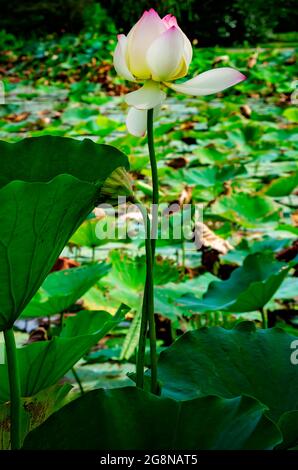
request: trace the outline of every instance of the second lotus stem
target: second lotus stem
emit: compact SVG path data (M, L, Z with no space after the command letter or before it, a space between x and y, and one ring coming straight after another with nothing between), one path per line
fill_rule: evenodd
M11 447L12 450L18 450L21 446L21 411L22 407L21 398L21 392L20 379L16 346L13 328L3 331L4 335L6 352L10 394L10 425Z

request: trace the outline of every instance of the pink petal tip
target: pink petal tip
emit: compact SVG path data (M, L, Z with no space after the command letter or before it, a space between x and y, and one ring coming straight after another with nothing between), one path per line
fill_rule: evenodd
M171 14L167 14L162 20L167 27L176 26L178 25L176 17Z

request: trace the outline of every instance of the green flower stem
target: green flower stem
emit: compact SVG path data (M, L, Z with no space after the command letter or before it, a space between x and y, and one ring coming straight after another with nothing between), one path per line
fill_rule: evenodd
M78 385L80 390L81 396L83 396L85 392L80 378L74 366L73 368L72 366L71 370L76 381Z
M148 214L146 214L147 226L146 249L146 290L147 294L145 300L147 304L147 315L149 326L150 348L151 376L151 392L157 394L157 363L156 340L156 330L154 312L154 287L153 264L152 241L150 237L151 226L150 221Z
M261 307L260 311L262 319L262 325L263 329L267 329L268 327L268 316L266 311L262 308Z
M159 189L158 174L154 143L153 115L153 109L149 109L147 112L147 134L148 146L150 161L152 181L152 206L153 204L152 215L153 222L151 238L152 255L154 259L155 252L157 228L159 196Z
M136 385L141 388L144 388L144 373L145 353L147 332L149 323L150 350L151 368L151 391L156 394L158 392L157 373L156 331L154 312L154 281L153 272L156 243L158 212L159 194L158 175L154 144L153 115L153 109L149 109L147 113L147 130L148 146L152 178L152 202L153 206L152 213L153 224L152 229L149 217L147 211L140 204L139 206L142 213L146 230L145 246L146 250L146 278L143 301L140 333L137 362Z
M137 367L137 374L136 383L139 388L144 388L144 370L145 354L146 340L148 325L149 323L150 348L151 370L151 389L152 393L157 393L157 364L156 341L156 337L154 313L154 290L153 267L153 262L151 240L150 236L151 228L150 220L146 209L140 205L140 209L142 213L146 230L145 240L146 256L146 277L143 301L141 326L138 352Z
M136 367L136 384L138 388L144 389L144 374L145 360L146 344L148 325L148 308L147 304L148 292L148 272L146 267L146 277L144 289L142 308L141 317L141 321L139 339L137 358ZM147 212L140 202L138 205L143 217L145 227L145 231L147 231ZM145 233L146 241L146 261L148 256L147 249L147 232ZM151 245L150 247L150 257L151 255Z
M11 438L11 449L13 450L20 449L21 445L21 393L19 373L17 357L17 353L15 340L13 330L12 328L4 331L4 335L8 370L10 393L10 404L11 432L10 430Z
M148 308L149 312L148 314L150 343L151 365L151 389L152 393L157 393L158 384L157 383L157 364L156 341L156 328L154 314L154 277L153 273L155 257L156 242L158 227L158 215L159 193L159 187L157 163L156 159L154 143L154 128L153 126L154 110L150 108L147 112L147 137L152 179L152 228L151 230L149 218L147 214L147 233L151 235L151 249L152 263L150 267L151 273L151 281L149 286L148 284ZM147 264L147 271L148 269L148 262Z
M146 277L142 307L140 333L137 357L136 372L136 386L142 389L144 388L144 375L145 357L146 341L148 325L147 304L147 275Z

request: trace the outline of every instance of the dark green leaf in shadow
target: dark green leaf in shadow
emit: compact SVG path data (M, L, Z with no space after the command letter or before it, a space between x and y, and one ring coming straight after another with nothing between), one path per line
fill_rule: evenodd
M294 410L296 411L291 411L284 413L281 417L278 422L278 426L283 436L283 442L276 448L281 449L293 449L298 448L298 410Z
M24 397L32 396L44 389L54 384L95 344L102 338L123 319L125 314L128 310L126 306L122 305L114 316L102 311L83 311L76 315L65 320L65 325L59 337L54 337L49 341L36 342L17 349L18 358L20 369L21 395ZM7 364L0 364L0 403L9 400L9 388L7 372Z
M62 385L56 385L40 392L33 396L22 399L21 418L21 436L22 441L29 432L44 422L52 413L60 408L63 404L66 396L72 387L69 383ZM10 403L8 402L0 405L0 450L8 450L10 447Z
M239 397L231 399L225 399L217 397L205 397L183 402L177 402L168 398L157 397L133 387L113 390L95 390L69 404L53 415L42 425L28 436L24 445L24 449L64 449L131 450L194 449L198 450L209 449L272 449L280 440L280 434L272 422L263 415L265 407L250 397Z
M262 330L257 330L252 322L242 322L230 331L219 327L206 328L186 333L165 351L161 353L158 368L160 380L163 386L163 395L178 399L188 399L212 394L227 398L243 395L248 395L254 397L269 408L268 415L276 421L285 412L298 409L298 381L297 366L291 363L291 342L297 338L288 334L281 329L277 328Z

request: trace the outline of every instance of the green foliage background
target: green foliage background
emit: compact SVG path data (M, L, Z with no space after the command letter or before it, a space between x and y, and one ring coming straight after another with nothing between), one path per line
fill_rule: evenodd
M128 0L121 2L117 0L69 0L37 1L29 0L25 2L0 0L0 7L1 14L0 27L18 34L25 34L51 32L77 32L83 28L99 30L103 33L115 26L125 31L129 30L131 26L140 16L145 9L154 8L158 10L161 15L171 13L177 17L192 38L198 38L201 45L210 44L229 44L247 41L265 40L273 32L285 32L295 30L297 22L297 11L294 0L254 0L247 2L240 0L208 0L201 2L194 0L187 0L183 2L172 0L159 1L153 0Z

